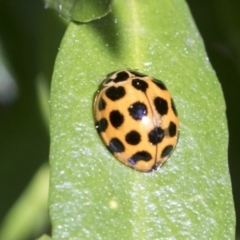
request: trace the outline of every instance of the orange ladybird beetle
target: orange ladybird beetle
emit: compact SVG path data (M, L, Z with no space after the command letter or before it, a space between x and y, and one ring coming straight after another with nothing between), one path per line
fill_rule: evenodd
M178 141L179 131L179 121L177 112L172 98L164 83L161 81L149 76L130 69L126 69L113 72L107 75L96 94L94 104L94 115L96 128L102 140L109 150L117 159L135 170L143 172L149 172L156 169L164 164L171 154L176 146Z

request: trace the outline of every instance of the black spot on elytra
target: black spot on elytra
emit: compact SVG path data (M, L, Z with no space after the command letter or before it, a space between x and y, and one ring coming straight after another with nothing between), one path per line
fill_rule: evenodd
M109 87L106 91L106 93L105 91L106 95L110 100L115 101L122 98L126 93L124 87L121 86L117 87L111 86L113 87Z
M138 161L143 161L147 162L151 160L152 158L151 154L149 152L145 151L138 151L140 152L136 152L133 156L132 154L132 157L128 159L128 163L131 165L135 165Z
M170 137L174 137L176 135L177 131L177 127L175 123L171 122L170 123L168 129L168 130Z
M98 110L100 111L105 109L106 105L106 103L102 97L99 101L98 106Z
M160 115L164 115L167 114L168 110L168 104L166 100L160 97L156 97L154 100L154 105L157 111Z
M119 72L118 72L116 77L117 78L113 79L113 82L117 83L118 82L125 81L129 78L129 74L127 72L123 71Z
M100 119L99 121L97 121L95 125L97 130L99 133L102 132L103 132L107 129L108 125L108 120L107 122L106 118L104 118Z
M151 143L155 145L159 143L163 140L164 136L164 131L163 129L159 127L155 127L154 129L150 131L148 135L149 141Z
M173 111L175 115L175 116L179 116L178 115L175 104L172 98L171 99L171 106Z
M143 80L139 79L133 79L132 82L132 86L138 90L143 91L141 92L146 92L146 90L148 87L148 83Z
M117 138L112 138L109 143L109 146L108 147L109 151L114 153L115 152L124 152L125 150L125 148L122 142Z
M117 128L121 126L122 125L124 121L124 117L121 113L121 112L117 110L112 110L114 111L111 111L109 116L110 120L111 123L113 127Z
M161 154L161 158L163 158L169 156L173 149L173 146L171 145L167 145L169 146L166 146L163 150Z
M126 134L125 138L126 142L130 144L131 145L136 145L141 141L141 137L139 133L136 131L133 130L131 131L130 132Z
M162 90L167 90L166 86L165 85L162 81L157 79L153 79L153 82Z
M132 118L136 120L140 120L145 116L146 116L148 112L147 113L147 108L145 104L140 102L136 102L132 104L128 109L129 113Z

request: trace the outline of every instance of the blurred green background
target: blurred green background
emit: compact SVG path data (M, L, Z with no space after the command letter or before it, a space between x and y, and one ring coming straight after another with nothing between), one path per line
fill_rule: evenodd
M46 106L50 84L55 58L63 35L67 25L54 11L45 8L43 0L32 0L18 1L9 0L0 2L0 164L0 188L1 192L0 205L0 221L2 222L11 207L16 201L34 176L36 172L43 163L48 161L49 149L48 116L48 110ZM237 218L240 219L240 193L238 185L240 178L239 172L240 166L240 59L240 0L203 0L199 1L188 0L189 7L205 43L210 60L222 86L226 101L228 124L230 136L229 141L229 163ZM49 231L48 223L28 239L32 239L42 232ZM238 221L237 234L240 240L240 225Z

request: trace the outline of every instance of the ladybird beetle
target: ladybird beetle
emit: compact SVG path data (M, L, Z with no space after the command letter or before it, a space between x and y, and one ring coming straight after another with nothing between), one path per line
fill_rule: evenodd
M175 105L171 96L164 83L161 81L149 76L130 69L111 72L105 78L95 96L94 109L95 126L102 140L112 154L120 161L138 171L145 172L149 172L156 169L164 164L169 157L176 146L179 134L179 121Z

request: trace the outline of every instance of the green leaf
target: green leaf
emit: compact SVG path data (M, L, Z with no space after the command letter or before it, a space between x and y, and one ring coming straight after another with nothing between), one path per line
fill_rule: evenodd
M142 1L130 0L132 1L115 1L112 13L100 20L84 25L70 24L62 42L54 70L51 94L51 157L50 211L53 227L53 238L60 239L174 239L234 239L235 219L227 159L228 138L225 111L225 105L220 85L206 55L202 40L184 1L180 0L153 0L147 4ZM149 173L140 173L122 164L113 157L103 145L95 129L92 112L93 98L101 79L108 73L122 68L131 68L163 80L172 94L180 117L180 137L178 146L168 162L160 170Z
M46 6L49 7L53 8L58 11L61 15L70 20L78 22L88 22L93 20L98 19L106 15L110 12L111 8L112 0L59 0L45 0Z
M41 166L37 172L29 185L18 200L11 209L8 213L0 227L0 239L9 240L22 240L27 239L34 233L32 232L37 232L44 227L48 223L47 200L48 195L49 173L49 166L45 164L46 165Z
M39 238L36 240L52 240L52 238L46 235L44 235Z
M50 113L49 104L49 86L47 85L47 81L43 74L39 74L36 78L36 85L37 93L39 101L39 104L44 121L47 128L49 125L49 117Z

